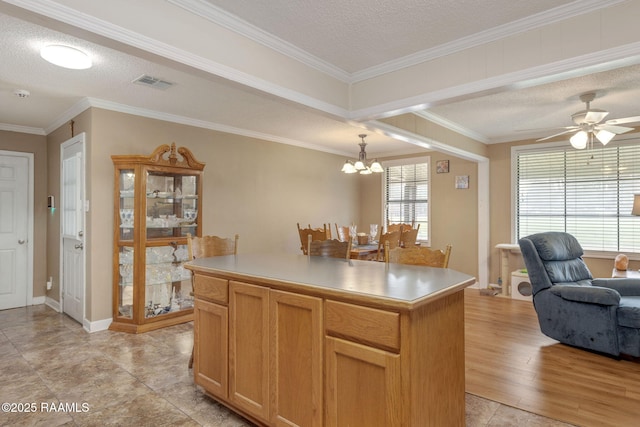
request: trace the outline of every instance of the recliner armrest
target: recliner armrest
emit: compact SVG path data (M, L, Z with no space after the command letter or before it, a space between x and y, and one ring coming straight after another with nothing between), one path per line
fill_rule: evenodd
M640 296L640 279L628 278L597 278L592 281L593 285L604 287L616 290L623 296Z
M594 286L559 285L558 285L555 285L549 290L555 295L567 300L584 303L588 303L613 306L619 304L621 295L617 290L604 287Z

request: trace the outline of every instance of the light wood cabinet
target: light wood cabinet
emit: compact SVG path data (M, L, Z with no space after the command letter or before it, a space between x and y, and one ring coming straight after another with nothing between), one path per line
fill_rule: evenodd
M217 397L224 399L228 397L228 307L198 299L196 298L194 312L194 373L196 377L196 382L204 387L208 392Z
M114 206L113 299L113 319L110 330L138 333L193 320L193 306L191 273L182 266L188 259L186 234L201 236L201 204L203 163L197 162L188 149L174 145L160 145L150 156L138 155L112 155L115 173Z
M297 255L240 254L241 255L196 259L186 265L195 275L196 315L196 348L194 378L212 396L259 425L272 426L382 426L465 426L464 368L464 302L462 289L472 283L473 278L450 270L408 266L386 266L382 263L328 259L312 259ZM220 388L224 380L219 370L225 367L223 321L225 314L228 318L228 396ZM416 290L417 284L430 291Z
M195 309L194 336L194 381L205 388L207 392L257 421L278 426L323 426L323 354L322 299L269 289L263 286L196 274L194 279Z
M327 415L326 426L338 427L343 426L353 426L382 427L402 425L402 413L401 384L400 355L337 338L326 337L326 377Z
M323 351L322 304L321 298L274 290L270 290L270 297L270 362L272 408L271 419L276 426L304 426L319 427L323 426Z

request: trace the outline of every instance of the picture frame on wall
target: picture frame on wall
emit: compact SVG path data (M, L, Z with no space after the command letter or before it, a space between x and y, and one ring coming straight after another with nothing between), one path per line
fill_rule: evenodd
M456 176L455 181L455 188L458 189L468 189L469 187L469 176L467 175L465 176Z
M440 161L436 161L436 171L438 174L443 173L449 173L449 160L438 160Z

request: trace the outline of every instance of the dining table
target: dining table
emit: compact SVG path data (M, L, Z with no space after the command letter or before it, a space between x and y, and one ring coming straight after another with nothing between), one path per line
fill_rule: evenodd
M378 242L359 245L352 245L350 255L350 259L371 260L375 260L378 254Z

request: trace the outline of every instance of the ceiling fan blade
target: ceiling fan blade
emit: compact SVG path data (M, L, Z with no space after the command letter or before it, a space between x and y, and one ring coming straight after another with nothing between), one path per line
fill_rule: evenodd
M604 119L609 113L610 112L604 111L588 111L585 116L584 121L584 122L589 123L598 123Z
M615 125L627 123L631 123L640 122L640 116L634 116L630 117L616 119L612 119L608 120L603 124L610 125Z
M552 135L536 140L537 142L542 141L543 141L562 135L574 132L575 132L580 128L575 127L574 128Z
M605 130L615 134L620 134L628 132L634 130L634 128L627 127L621 126L615 126L607 124L602 124L604 125L599 125L595 126L595 129L600 130Z

